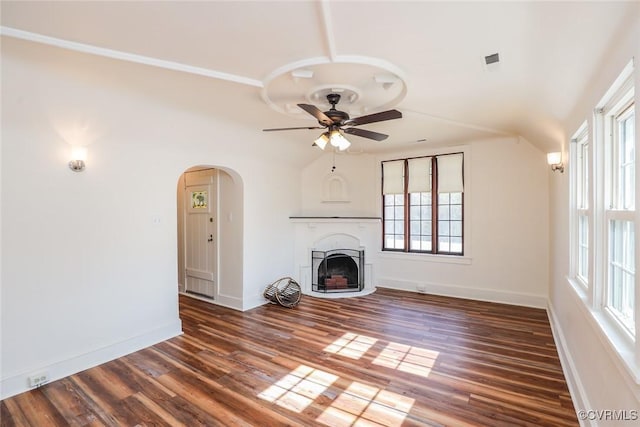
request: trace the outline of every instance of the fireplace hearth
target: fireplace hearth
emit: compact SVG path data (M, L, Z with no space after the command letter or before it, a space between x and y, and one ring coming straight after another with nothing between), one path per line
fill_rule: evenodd
M362 290L364 286L364 250L342 249L334 249L326 251L312 251L312 290L315 292L332 293L339 292L357 292Z

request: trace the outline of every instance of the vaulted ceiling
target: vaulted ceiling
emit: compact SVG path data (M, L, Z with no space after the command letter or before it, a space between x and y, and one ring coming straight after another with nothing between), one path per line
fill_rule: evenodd
M225 85L224 98L210 101L227 105L232 119L256 130L256 138L273 138L275 134L262 132L262 128L317 125L315 119L298 108L296 103L312 103L324 110L329 107L322 95L336 89L346 94L338 107L354 117L392 108L402 111L403 119L361 126L391 136L381 143L349 135L354 151L374 152L428 144L447 144L507 135L521 135L543 150L560 148L564 135L561 127L608 51L632 20L638 20L638 2L482 2L317 1L107 2L19 2L1 1L2 35L200 76L200 84ZM309 144L320 132L308 130L278 132L277 137L293 144ZM486 65L485 56L499 53L499 63Z

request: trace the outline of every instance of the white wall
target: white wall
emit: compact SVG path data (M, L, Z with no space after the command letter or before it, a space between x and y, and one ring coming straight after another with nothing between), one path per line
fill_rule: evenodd
M294 250L285 243L292 240L292 226L287 220L299 203L299 173L288 158L277 155L282 151L276 139L251 143L264 135L233 124L225 115L230 107L213 103L215 96L228 97L224 87L209 79L203 92L201 78L2 38L2 361L1 372L2 398L27 389L26 376L45 369L54 380L180 333L177 292L176 184L181 173L190 166L200 164L219 165L238 172L244 183L244 228L242 251L245 262L238 286L245 309L263 302L260 295L264 286L278 277L290 274ZM73 174L68 168L70 145L75 137L88 144L87 171ZM236 96L253 96L253 87L233 89ZM276 251L272 242L280 242Z
M232 301L242 301L242 287L238 285L243 283L243 221L244 215L242 203L243 199L243 187L241 177L233 176L223 170L219 170L218 180L219 184L219 216L218 220L219 234L219 266L220 272L218 290L219 302L235 308L242 308L242 304L238 307L232 306Z
M550 310L556 339L560 338L559 347L565 371L577 410L631 410L640 408L640 386L633 381L594 320L592 315L568 281L569 269L569 177L572 165L568 164L564 175L554 174L550 180ZM621 28L618 39L613 40L609 54L600 61L601 67L585 89L582 98L564 123L565 138L563 158L568 159L568 140L585 120L591 121L594 108L631 58L635 57L635 83L636 127L640 120L640 75L638 71L640 55L640 3L635 16L629 15L629 26ZM630 425L629 421L587 421L583 425L620 426ZM636 131L636 147L640 146L640 133Z
M466 252L464 257L437 257L420 254L402 254L383 252L377 254L378 263L375 267L377 280L376 285L415 291L424 285L426 292L541 307L545 307L548 293L548 176L545 155L526 141L518 138L497 138L483 141L469 141L463 146L431 149L427 146L417 150L374 157L370 155L336 155L336 173L340 173L348 183L352 197L349 203L320 203L321 184L325 176L331 173L331 155L327 154L306 167L302 174L302 212L306 215L346 216L351 215L381 216L380 160L465 150L465 217L467 224L465 231Z

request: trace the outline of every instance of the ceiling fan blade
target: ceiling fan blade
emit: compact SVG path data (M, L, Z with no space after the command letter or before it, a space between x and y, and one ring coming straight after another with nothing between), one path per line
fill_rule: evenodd
M296 104L301 108L313 116L321 123L328 126L333 124L333 120L326 115L320 110L316 106L308 104Z
M316 126L314 127L295 127L279 128L275 128L263 129L263 131L276 131L295 130L299 130L306 129L304 130L322 129L326 129L323 127Z
M385 140L389 135L358 128L344 128L343 131L345 133L379 141Z
M364 124L402 118L402 113L397 110L388 110L386 111L372 114L358 117L353 119L346 120L343 124L346 125L356 126Z

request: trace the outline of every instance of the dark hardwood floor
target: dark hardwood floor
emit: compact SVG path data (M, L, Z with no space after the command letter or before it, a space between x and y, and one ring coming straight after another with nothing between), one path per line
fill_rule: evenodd
M330 300L305 297L295 309L267 305L242 313L181 296L180 307L184 335L3 401L0 407L0 426L237 426L321 425L334 426L369 425L406 426L578 426L578 422L564 378L545 310L379 289L372 295L352 299Z

